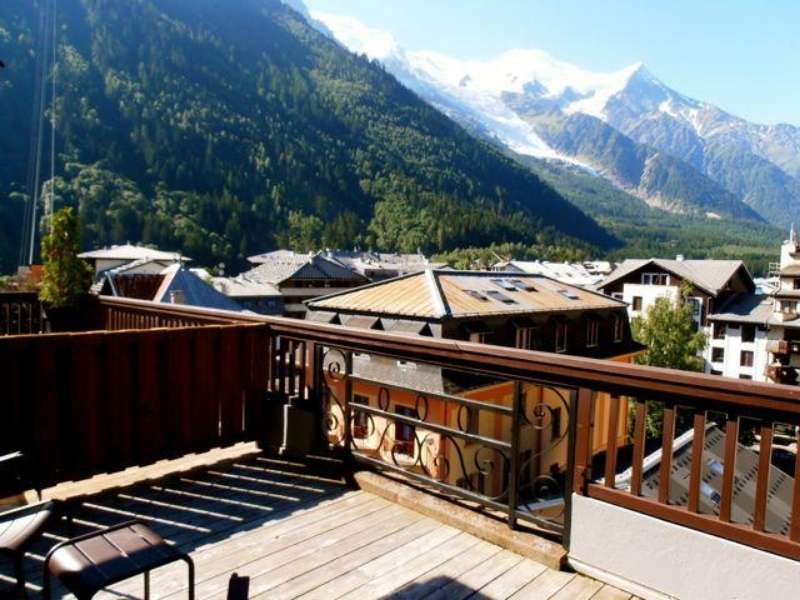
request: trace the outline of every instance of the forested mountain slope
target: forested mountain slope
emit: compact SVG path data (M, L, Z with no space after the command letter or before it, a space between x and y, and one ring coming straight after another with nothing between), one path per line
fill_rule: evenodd
M302 17L276 0L141 0L126 2L102 0L59 0L56 203L79 206L86 247L134 240L182 251L200 263L240 263L245 255L280 245L344 247L357 243L387 249L436 251L459 246L516 241L553 246L586 243L608 250L618 241L531 172L467 132L404 88L378 64L352 54L307 24ZM0 55L8 67L0 73L0 195L0 271L11 269L15 260L29 155L31 111L37 61L41 0L4 0L0 18Z

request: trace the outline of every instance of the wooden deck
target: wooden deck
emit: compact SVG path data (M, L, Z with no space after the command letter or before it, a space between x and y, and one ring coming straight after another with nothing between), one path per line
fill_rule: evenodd
M363 600L382 598L426 599L624 599L630 595L574 573L558 572L376 496L347 486L334 462L292 462L260 455L253 455L214 466L144 482L83 498L75 510L75 523L71 531L65 523L56 523L27 556L30 598L39 598L41 565L48 548L58 540L132 518L142 518L168 540L193 555L196 567L196 597L200 600L225 598L228 581L233 572L249 579L250 599L321 599L345 598ZM186 598L186 566L178 564L153 571L151 582L152 598ZM121 583L101 596L105 598L142 598L143 590L141 577ZM8 564L0 564L0 586L12 581Z

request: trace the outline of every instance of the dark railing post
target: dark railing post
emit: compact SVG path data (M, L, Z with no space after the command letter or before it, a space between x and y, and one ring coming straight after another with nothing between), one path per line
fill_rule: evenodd
M575 412L575 433L570 445L574 447L574 467L571 475L572 489L575 493L586 495L586 487L591 476L590 472L592 459L592 428L593 392L590 388L580 387L577 394L577 406Z
M512 401L512 418L510 460L510 465L508 503L508 524L511 529L516 528L517 518L517 509L519 501L520 459L519 461L521 430L521 421L523 398L523 390L521 382L515 381L514 383Z
M343 400L344 412L343 416L344 420L344 447L348 458L352 450L352 402L353 384L352 380L353 368L353 362L352 351L345 351L344 385L345 387Z

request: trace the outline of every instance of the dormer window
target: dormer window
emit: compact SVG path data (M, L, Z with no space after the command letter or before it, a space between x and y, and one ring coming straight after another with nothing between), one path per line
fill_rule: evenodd
M669 276L664 273L643 273L641 277L641 283L644 285L657 285L664 286L669 285Z

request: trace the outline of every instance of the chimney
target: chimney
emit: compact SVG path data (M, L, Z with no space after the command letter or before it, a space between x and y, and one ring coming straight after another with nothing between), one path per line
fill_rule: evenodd
M679 254L677 255L676 256L676 260L680 262L684 261L684 256L683 254Z
M181 305L186 304L186 296L184 290L171 290L170 293L170 303L175 304L179 304Z

